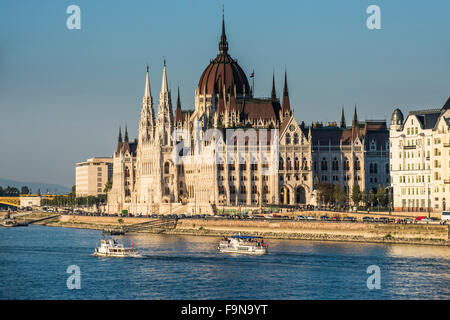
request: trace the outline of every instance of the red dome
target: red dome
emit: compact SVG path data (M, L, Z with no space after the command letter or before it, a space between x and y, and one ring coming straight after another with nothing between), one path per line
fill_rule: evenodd
M217 94L224 92L223 91L223 86L225 86L226 93L231 93L236 85L236 94L240 95L244 94L244 87L246 95L250 95L250 89L247 77L242 69L235 60L234 60L228 55L223 55L219 54L210 64L205 70L202 75L199 82L198 89L199 94L212 94L214 87Z
M222 33L219 48L220 53L218 55L209 65L205 70L202 75L199 82L198 89L198 94L211 94L215 88L217 94L222 93L224 85L226 93L234 93L234 87L236 87L236 95L240 95L244 94L244 90L248 96L250 93L250 89L247 77L242 69L235 60L232 59L228 53L228 43L226 39L224 19L222 22Z

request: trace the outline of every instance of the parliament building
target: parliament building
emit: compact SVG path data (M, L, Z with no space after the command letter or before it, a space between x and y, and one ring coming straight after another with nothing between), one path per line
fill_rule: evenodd
M356 105L351 125L347 127L343 109L340 124L332 123L325 126L318 123L307 126L295 119L290 102L286 70L282 95L277 97L274 77L269 97L255 97L245 72L230 55L225 29L225 23L222 19L222 31L219 44L219 52L202 73L195 92L194 110L182 110L179 93L174 111L165 60L162 75L162 83L156 113L151 89L149 67L147 71L137 139L130 140L127 129L123 137L120 131L117 147L113 155L113 183L108 195L107 211L111 213L126 211L132 214L158 214L181 213L213 214L225 207L238 206L259 208L272 205L300 206L317 204L316 186L320 183L338 184L349 194L357 183L362 191L390 185L389 147L389 132L385 121L358 121ZM301 116L302 107L297 109Z

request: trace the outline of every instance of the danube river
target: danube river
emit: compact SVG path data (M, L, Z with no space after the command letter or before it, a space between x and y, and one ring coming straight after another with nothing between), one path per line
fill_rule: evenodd
M148 234L137 234L117 237L129 246L132 241L144 256L141 258L101 258L90 256L102 236L100 231L39 226L0 228L0 299L450 299L450 247L431 246L279 240L269 240L269 254L264 256L239 256L220 254L215 250L219 238ZM373 264L380 268L380 289L369 290L367 286L367 268ZM66 272L71 264L80 268L80 289L68 290L67 279L72 275Z

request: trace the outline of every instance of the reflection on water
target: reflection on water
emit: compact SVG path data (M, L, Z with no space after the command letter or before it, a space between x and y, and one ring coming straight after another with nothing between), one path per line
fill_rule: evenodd
M442 247L384 244L372 244L311 241L269 240L269 254L262 256L246 256L221 254L216 251L219 238L149 234L134 234L118 237L126 245L134 244L144 257L127 259L90 257L102 236L99 231L32 226L25 228L0 229L0 299L212 299L450 299L450 279L449 274L450 248ZM82 275L82 290L68 290L66 286L66 269L71 264L79 265ZM381 290L367 290L367 267L375 264L381 268Z

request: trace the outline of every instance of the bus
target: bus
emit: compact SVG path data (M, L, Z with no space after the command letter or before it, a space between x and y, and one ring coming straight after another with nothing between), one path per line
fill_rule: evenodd
M441 218L442 221L446 221L450 220L450 211L442 211Z

